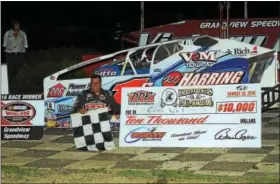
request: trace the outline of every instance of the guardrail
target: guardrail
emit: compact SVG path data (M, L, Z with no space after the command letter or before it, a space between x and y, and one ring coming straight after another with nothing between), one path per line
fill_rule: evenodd
M262 105L262 112L264 112L268 110L273 106L278 103L280 104L280 84L278 84L273 87L269 88L263 88L261 89L265 91L264 92L263 91L261 95Z

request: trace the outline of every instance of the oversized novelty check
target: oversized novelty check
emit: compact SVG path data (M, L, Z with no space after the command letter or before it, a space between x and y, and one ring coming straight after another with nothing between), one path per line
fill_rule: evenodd
M122 94L121 118L120 133L120 146L131 147L261 147L261 89L259 84L241 84L237 85L194 86L182 87L157 87L135 88L122 88Z

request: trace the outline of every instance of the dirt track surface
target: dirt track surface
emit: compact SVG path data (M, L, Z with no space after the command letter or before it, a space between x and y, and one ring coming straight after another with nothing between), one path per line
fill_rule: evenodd
M125 172L131 172L151 174L149 171L165 172L180 172L187 176L188 175L228 176L249 177L253 178L260 177L279 177L279 113L272 112L263 114L262 131L262 149L213 149L191 148L118 148L113 151L108 151L100 153L77 151L73 143L73 139L71 133L61 134L48 132L41 141L1 141L2 151L2 162L4 175L13 168L35 168L64 171L69 174L71 173L76 174L80 172L88 172L93 169L95 174L102 170L108 173ZM123 180L117 180L120 182L126 182ZM142 178L144 177L149 178L143 174ZM118 144L117 138L115 143Z

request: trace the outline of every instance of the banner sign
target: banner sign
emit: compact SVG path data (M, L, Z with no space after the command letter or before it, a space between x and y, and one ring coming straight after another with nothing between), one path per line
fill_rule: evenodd
M43 137L44 125L44 104L43 95L39 94L22 94L18 95L1 95L1 140L39 140Z
M238 85L221 85L197 86L175 87L158 87L136 88L122 88L122 94L121 118L120 133L120 146L123 147L261 147L261 89L259 84L240 84Z
M216 18L211 20L186 20L179 22L162 25L155 27L149 28L142 31L137 31L125 34L122 36L122 40L138 46L162 42L185 37L189 37L196 34L208 35L214 37L219 37L219 33L218 29L220 26L220 22ZM230 31L230 39L239 41L240 42L249 43L253 45L269 48L276 51L280 51L280 37L279 33L280 23L278 16L277 18L263 18L241 19L231 19L229 23ZM225 22L221 23L226 26L228 24Z

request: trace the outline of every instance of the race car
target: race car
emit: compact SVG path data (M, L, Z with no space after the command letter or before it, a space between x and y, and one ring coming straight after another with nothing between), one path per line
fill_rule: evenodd
M172 86L212 85L248 83L249 82L265 84L267 87L274 86L277 82L277 56L275 56L275 51L261 47L256 46L232 40L215 38L206 35L202 36L197 36L148 45L129 49L91 59L85 61L67 68L49 76L44 79L44 95L46 101L55 101L67 97L71 98L71 102L67 101L67 105L72 106L78 93L88 88L90 79L86 78L70 80L59 80L59 76L65 74L74 70L86 68L89 75L95 73L102 76L102 89L113 91L116 102L121 104L121 88L126 87ZM275 74L275 78L270 76ZM58 111L55 108L54 113Z

